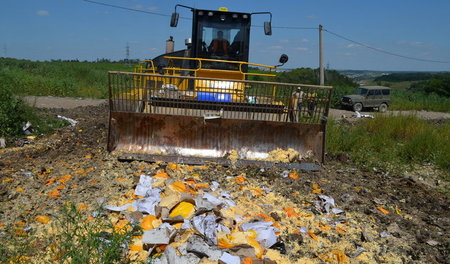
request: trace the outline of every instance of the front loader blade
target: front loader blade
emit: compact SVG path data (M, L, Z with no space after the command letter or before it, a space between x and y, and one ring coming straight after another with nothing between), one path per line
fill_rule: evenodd
M314 95L309 101L304 100L303 104L293 104L290 100L298 85L249 81L237 81L238 86L227 80L228 87L248 87L245 95L222 90L215 91L211 88L199 90L183 90L172 84L167 86L167 82L180 84L191 79L197 83L202 83L202 87L213 87L224 80L182 76L162 76L158 75L121 73L110 73L110 121L108 141L108 150L117 154L123 158L196 164L205 161L213 161L224 165L235 164L255 164L265 166L279 162L288 162L298 164L306 162L324 163L326 117L331 96L331 88L302 85L302 89ZM283 151L296 153L288 160L277 160L274 154Z

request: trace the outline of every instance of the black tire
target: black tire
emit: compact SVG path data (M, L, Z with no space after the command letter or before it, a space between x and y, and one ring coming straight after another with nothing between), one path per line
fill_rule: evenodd
M355 103L353 106L353 110L356 112L360 112L363 108L363 105L360 103Z
M388 107L386 103L382 103L378 108L378 111L382 113L386 112Z

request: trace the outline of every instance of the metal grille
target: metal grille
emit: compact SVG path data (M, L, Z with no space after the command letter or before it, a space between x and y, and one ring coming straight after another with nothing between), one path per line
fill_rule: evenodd
M326 119L331 98L332 87L300 84L289 84L283 83L217 79L183 76L178 76L121 72L109 72L109 96L111 112L121 112L144 113L170 115L193 116L202 117L206 119L218 119L216 118L305 123L319 124Z

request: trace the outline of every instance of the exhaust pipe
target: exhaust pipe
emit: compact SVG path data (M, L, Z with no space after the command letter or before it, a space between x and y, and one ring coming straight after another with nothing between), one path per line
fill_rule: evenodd
M174 52L174 45L173 36L169 36L171 37L166 41L166 53L170 53Z

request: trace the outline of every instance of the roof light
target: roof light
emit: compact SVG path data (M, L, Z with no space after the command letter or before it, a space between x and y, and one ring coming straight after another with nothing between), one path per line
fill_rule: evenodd
M208 16L213 16L213 12L208 12Z
M199 15L201 16L204 15L203 11L199 11L198 14Z
M247 19L248 17L247 13L246 15L245 13L243 16L243 19Z
M226 7L219 7L219 11L226 12L228 12L228 8Z
M237 19L238 17L238 15L236 14L234 14L233 13L232 18Z
M225 15L221 15L220 18L221 21L225 21L226 17Z

